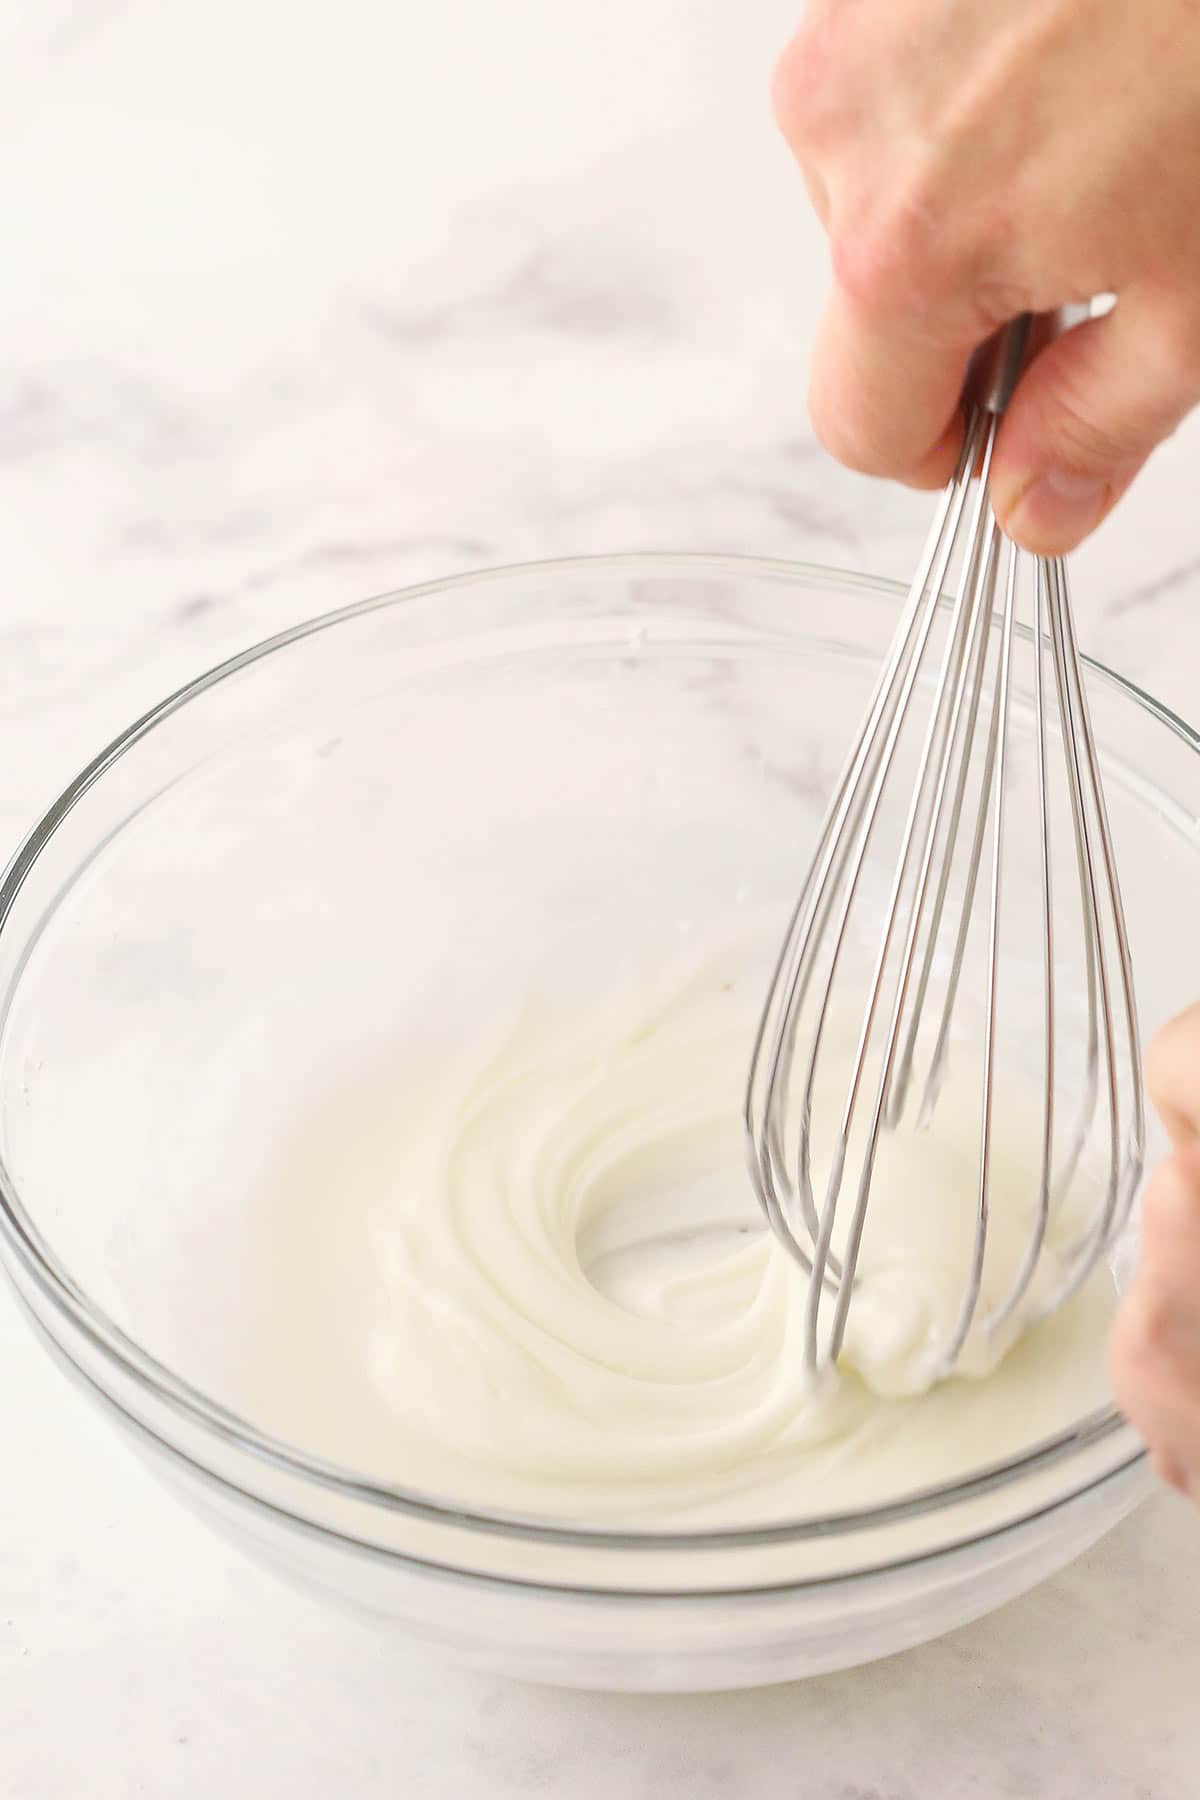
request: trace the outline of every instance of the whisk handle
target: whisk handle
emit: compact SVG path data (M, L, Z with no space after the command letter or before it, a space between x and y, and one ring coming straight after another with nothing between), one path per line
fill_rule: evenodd
M999 331L975 353L967 376L966 393L970 401L981 410L997 415L1005 412L1028 359L1034 315L1024 314Z
M1065 331L1093 316L1093 308L1090 304L1067 305L1048 313L1021 315L990 338L976 353L969 368L965 390L967 399L981 410L997 415L1005 412L1025 368L1036 352Z

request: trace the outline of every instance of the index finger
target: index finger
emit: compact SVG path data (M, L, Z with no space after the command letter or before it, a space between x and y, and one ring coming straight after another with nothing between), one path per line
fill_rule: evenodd
M890 315L863 306L838 283L821 324L812 365L809 394L810 415L817 438L838 461L863 473L892 478L921 489L941 487L954 475L963 437L962 388L973 345L945 337L926 319L910 313Z

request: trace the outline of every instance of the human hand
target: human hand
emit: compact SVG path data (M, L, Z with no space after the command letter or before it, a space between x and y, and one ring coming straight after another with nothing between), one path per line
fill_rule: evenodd
M1151 1095L1173 1142L1173 1154L1157 1169L1143 1201L1141 1258L1137 1274L1120 1307L1111 1343L1110 1368L1118 1405L1149 1445L1157 1471L1166 1480L1200 1502L1200 1007L1195 1007L1160 1034L1150 1051L1146 1068Z
M1065 554L1101 521L1151 454L1200 397L1200 0L839 0L813 0L777 68L773 88L775 111L833 245L834 291L815 352L809 399L814 428L827 449L851 467L921 486L942 486L953 469L961 441L960 394L970 352L1014 316L1114 294L1115 310L1058 338L1027 369L999 432L991 479L993 504L1003 527L1030 550Z

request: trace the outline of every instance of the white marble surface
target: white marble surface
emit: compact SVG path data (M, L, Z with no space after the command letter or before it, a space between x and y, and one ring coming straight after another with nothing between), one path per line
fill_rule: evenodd
M175 681L300 615L458 567L572 551L709 547L808 556L902 574L922 534L926 504L838 473L815 452L802 411L805 361L825 279L821 247L765 112L765 76L795 0L618 0L600 9L548 0L339 1L221 0L186 9L136 0L10 0L0 7L0 670L0 837L8 845L92 749ZM0 1800L273 1794L351 1797L551 1794L874 1800L1169 1800L1194 1792L1200 1643L1200 1519L1161 1498L1062 1579L951 1640L876 1668L760 1695L674 1702L542 1694L454 1674L294 1597L233 1561L157 1491L58 1379L6 1303L0 1310ZM1193 425L1161 454L1138 492L1078 563L1087 643L1194 715L1200 581Z

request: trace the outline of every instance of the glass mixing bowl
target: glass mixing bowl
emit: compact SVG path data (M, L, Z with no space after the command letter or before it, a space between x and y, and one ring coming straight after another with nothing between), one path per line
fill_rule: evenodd
M511 1675L582 1686L681 1689L754 1685L868 1660L978 1617L1069 1561L1132 1508L1149 1481L1142 1446L1109 1410L962 1480L838 1517L812 1515L739 1531L617 1531L494 1514L325 1461L320 1445L278 1441L257 1423L239 1374L241 1349L262 1323L248 1240L254 1193L290 1124L339 1071L429 1024L469 1032L487 995L518 992L552 942L599 981L623 945L676 942L692 923L788 895L891 633L899 590L887 583L801 566L729 558L632 556L500 570L384 597L299 627L203 676L138 722L79 776L16 854L0 890L0 1248L20 1302L49 1348L174 1489L247 1551L336 1601L380 1616L405 1633ZM1147 1032L1171 1011L1192 950L1200 877L1200 742L1184 724L1110 671L1089 670ZM1017 734L1027 729L1025 676L1017 669ZM1012 849L1016 882L1033 835Z

